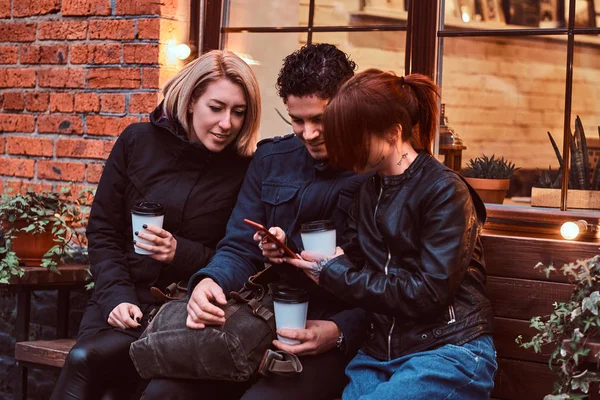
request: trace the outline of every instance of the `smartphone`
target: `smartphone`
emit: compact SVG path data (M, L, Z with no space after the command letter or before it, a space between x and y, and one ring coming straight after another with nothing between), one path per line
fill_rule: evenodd
M244 219L243 221L265 236L269 238L270 241L278 245L278 247L284 251L284 255L292 258L301 259L301 258L282 242L278 239L271 233L262 225L258 223L248 219Z

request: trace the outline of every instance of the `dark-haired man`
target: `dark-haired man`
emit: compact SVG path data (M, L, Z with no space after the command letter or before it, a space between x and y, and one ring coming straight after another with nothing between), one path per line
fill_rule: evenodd
M290 247L296 251L301 249L300 227L302 223L316 220L331 219L335 224L338 232L342 232L353 195L365 177L332 169L328 164L322 129L322 115L325 107L344 82L354 74L355 65L342 51L329 44L307 45L286 57L277 81L277 88L291 118L294 134L261 141L248 171L227 227L227 232L211 262L193 276L190 282L191 297L189 301L187 325L193 329L202 329L207 325L224 323L223 312L213 303L226 304L225 293L241 288L249 277L264 268L265 258L253 238L255 231L242 221L247 218L269 227L279 227L284 230ZM283 280L307 289L311 295L306 329L286 332L288 338L299 340L300 344L290 346L275 340L275 347L299 354L304 371L292 377L273 376L245 384L228 382L155 380L150 383L144 399L165 398L172 399L197 398L204 393L207 399L217 395L219 399L235 398L263 400L276 399L317 399L329 400L340 394L346 383L344 368L362 342L366 315L359 309L353 309L319 287L298 270L286 264L276 266Z

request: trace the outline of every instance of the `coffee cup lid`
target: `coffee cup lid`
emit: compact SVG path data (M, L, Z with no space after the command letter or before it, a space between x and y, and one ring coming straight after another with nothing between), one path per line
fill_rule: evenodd
M334 230L335 226L332 221L328 220L320 220L301 224L301 233L305 233L314 232Z
M272 293L273 299L275 301L286 303L304 303L308 301L310 296L306 290L297 288L293 288L288 286L282 285L270 285Z
M163 215L164 213L164 206L158 202L150 201L143 201L138 203L132 208L131 212L140 215L146 215L150 216Z

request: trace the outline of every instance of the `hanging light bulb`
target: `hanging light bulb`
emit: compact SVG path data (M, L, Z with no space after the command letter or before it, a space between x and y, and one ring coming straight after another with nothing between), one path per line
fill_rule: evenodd
M579 220L577 221L570 221L566 222L561 226L560 231L561 235L564 239L571 240L575 239L582 233L588 231L588 223L584 220Z

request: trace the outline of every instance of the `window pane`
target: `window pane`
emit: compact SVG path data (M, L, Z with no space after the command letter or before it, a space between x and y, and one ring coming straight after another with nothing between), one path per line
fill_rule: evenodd
M405 0L365 0L362 6L363 1L355 0L315 0L315 13L314 26L347 26L390 25L392 24L406 26L407 20L407 13L405 10ZM309 0L301 0L301 4L308 10Z
M445 0L445 30L458 29L512 29L535 28L557 28L566 26L568 18L568 0ZM577 11L582 12L587 6L587 0L577 0ZM578 25L587 26L585 22L579 18Z
M256 27L263 26L267 27L290 26L307 26L308 16L308 7L301 5L306 0L225 0L225 4L226 20L225 27Z
M378 68L384 70L391 70L399 75L403 75L404 71L405 51L405 40L406 36L405 32L386 32L379 31L375 32L339 32L317 33L313 33L313 43L330 43L335 45L343 51L347 53L357 65L357 71L364 70L370 68Z
M564 114L565 77L567 36L528 38L444 38L442 89L442 103L445 103L449 125L461 139L466 148L461 155L463 168L469 159L483 155L504 157L512 161L521 169L515 173L519 181L511 183L509 194L520 197L530 196L532 186L539 175L538 168L545 171L550 165L555 172L558 168L558 162L546 132L551 132L561 151Z
M576 35L575 40L572 104L571 121L571 130L576 133L575 118L579 116L582 124L586 139L588 151L588 163L590 167L590 183L594 172L594 168L600 158L600 44L600 35Z
M225 49L233 51L244 58L251 66L259 82L262 100L262 116L260 129L262 138L281 136L292 132L291 127L278 115L277 110L287 119L287 113L282 101L276 93L275 85L279 71L282 65L282 60L306 42L306 34L288 33L235 33L225 35Z

